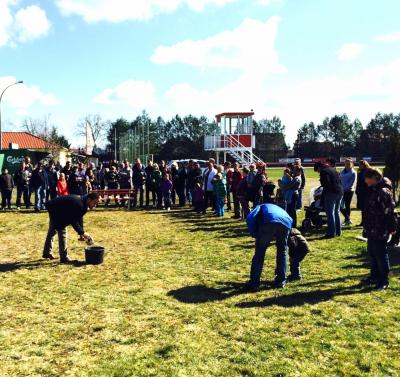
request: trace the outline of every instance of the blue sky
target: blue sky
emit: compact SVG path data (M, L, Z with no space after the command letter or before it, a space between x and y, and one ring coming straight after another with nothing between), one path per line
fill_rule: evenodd
M161 115L167 118L175 114L204 114L211 118L218 112L255 109L257 119L279 115L286 125L288 140L294 142L297 128L307 121L319 122L326 116L345 111L353 118L358 117L365 123L377 112L400 112L400 0L129 0L60 0L54 1L0 0L0 88L16 79L23 79L25 84L9 90L4 99L2 114L6 129L17 129L25 117L39 118L49 114L53 123L77 145L84 143L74 135L75 124L87 114L99 113L104 119L115 119L121 116L132 119L144 108L153 116Z

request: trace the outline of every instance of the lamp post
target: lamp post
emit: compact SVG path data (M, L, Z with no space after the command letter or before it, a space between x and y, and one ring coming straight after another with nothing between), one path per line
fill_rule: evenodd
M0 151L2 148L2 140L3 142L2 135L2 127L1 110L1 104L2 98L7 89L15 85L21 84L23 83L22 79L21 81L18 81L8 86L4 89L0 95Z

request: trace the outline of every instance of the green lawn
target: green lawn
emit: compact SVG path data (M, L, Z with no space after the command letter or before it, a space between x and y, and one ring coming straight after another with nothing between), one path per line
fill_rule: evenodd
M86 266L78 262L72 267L40 259L47 223L47 215L30 213L0 213L1 239L0 254L0 376L300 376L400 376L400 308L399 293L400 251L391 254L393 269L390 289L384 292L369 291L359 286L359 279L367 274L365 245L354 240L361 230L351 227L340 240L320 240L322 233L309 236L313 251L303 263L304 280L277 291L270 288L273 278L275 251L273 247L267 254L262 291L256 294L240 294L239 288L247 279L253 248L253 240L247 236L244 224L231 219L229 213L224 219L198 216L187 211L155 212L133 212L97 209L86 216L87 229L107 251L105 262L102 266ZM84 260L83 247L71 229L70 234L70 255L79 261ZM359 222L359 212L354 212L354 220Z

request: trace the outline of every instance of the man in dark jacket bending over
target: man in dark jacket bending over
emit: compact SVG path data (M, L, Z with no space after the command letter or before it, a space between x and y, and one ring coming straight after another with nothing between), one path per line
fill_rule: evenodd
M71 225L79 235L81 240L91 240L91 236L83 230L83 217L86 213L88 209L92 209L98 204L99 196L97 193L90 193L82 198L75 195L71 195L57 198L46 203L46 207L49 213L49 228L44 247L43 254L43 258L50 259L56 259L52 254L53 238L58 232L60 263L68 263L71 261L68 255L67 246L67 232L66 227Z

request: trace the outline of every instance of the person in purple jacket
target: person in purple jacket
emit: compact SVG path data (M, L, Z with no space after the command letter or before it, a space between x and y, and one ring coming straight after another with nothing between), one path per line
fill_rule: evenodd
M164 203L164 207L169 211L171 208L171 197L173 186L170 176L167 172L163 174L163 179L161 183L161 190Z

